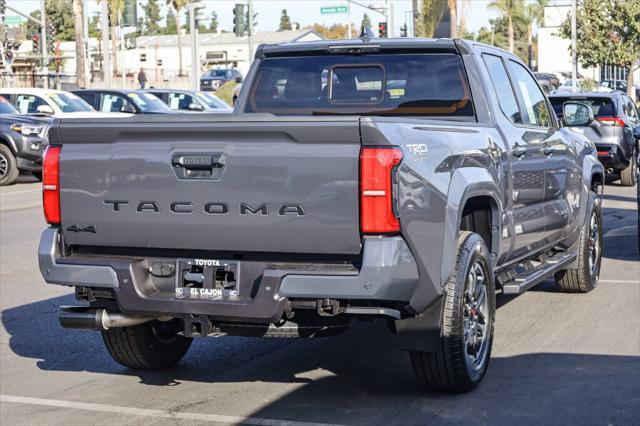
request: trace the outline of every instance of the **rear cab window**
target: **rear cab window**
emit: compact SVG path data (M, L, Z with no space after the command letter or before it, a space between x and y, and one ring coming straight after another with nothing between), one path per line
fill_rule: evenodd
M364 55L329 55L268 58L261 60L250 88L245 112L260 112L278 115L365 115L457 117L475 120L475 113L470 90L461 57L452 53L388 54L381 53Z

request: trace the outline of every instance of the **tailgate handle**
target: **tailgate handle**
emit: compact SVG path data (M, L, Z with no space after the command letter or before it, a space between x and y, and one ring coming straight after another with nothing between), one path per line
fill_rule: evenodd
M203 179L214 180L220 177L227 162L227 156L223 153L210 153L202 154L178 153L173 155L172 160L172 164L178 178L181 179Z
M183 167L190 170L210 170L213 168L222 168L226 163L226 158L224 154L206 155L191 155L177 154L172 161L173 165L177 167Z

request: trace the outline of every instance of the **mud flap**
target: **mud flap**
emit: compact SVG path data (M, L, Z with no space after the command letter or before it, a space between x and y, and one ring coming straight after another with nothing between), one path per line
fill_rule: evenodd
M434 352L438 349L441 328L442 296L437 301L430 306L426 311L419 316L401 320L394 321L392 328L396 335L398 347L402 350L409 351Z

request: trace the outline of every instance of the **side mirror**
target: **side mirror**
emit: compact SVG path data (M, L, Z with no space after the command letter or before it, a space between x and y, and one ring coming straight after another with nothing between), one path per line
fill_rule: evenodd
M41 105L36 108L37 112L40 113L48 115L53 115L54 113L54 111L52 107L48 105Z
M594 115L590 106L579 102L568 101L563 104L563 115L564 123L569 127L577 127L588 126L594 119Z
M236 76L235 78L235 82L237 83L241 83L242 81L242 76Z
M201 105L197 103L192 103L188 106L188 110L195 111L204 111L204 107Z
M121 112L126 113L135 114L136 112L135 108L131 105L127 103L121 107Z

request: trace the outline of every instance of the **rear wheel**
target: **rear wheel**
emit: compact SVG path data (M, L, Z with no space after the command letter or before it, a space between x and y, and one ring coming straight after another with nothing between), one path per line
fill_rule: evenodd
M412 351L410 355L414 371L419 382L431 390L457 393L466 392L474 388L482 379L488 366L492 346L495 310L495 286L489 251L480 235L470 232L462 232L459 237L456 267L455 272L449 277L444 290L443 309L441 315L441 334L438 351L434 352L424 352Z
M0 186L10 185L14 183L18 176L19 172L16 159L11 150L6 145L0 144Z
M177 334L178 325L176 320L163 322L153 321L133 326L114 328L102 331L103 340L107 349L114 360L123 366L134 369L153 370L167 368L175 365L183 358L192 343L192 339L181 336Z
M585 293L594 289L598 284L601 263L602 249L602 220L600 210L597 204L595 193L591 193L592 201L591 203L592 207L587 220L580 232L577 263L577 267L560 271L555 274L555 280L559 289L565 292L576 293Z
M636 160L637 154L636 152L637 148L635 148L629 166L625 169L620 172L620 181L623 186L635 186L637 179L637 168L638 166Z

